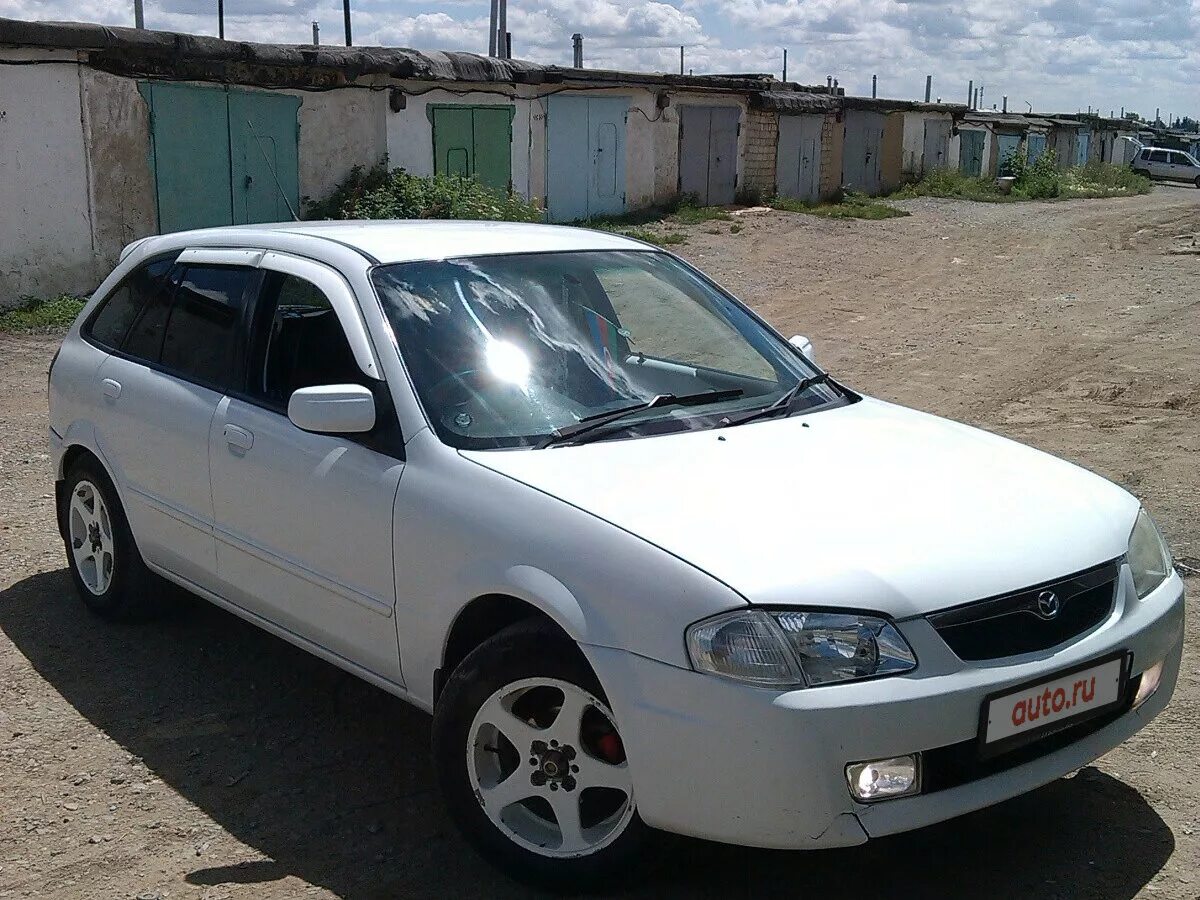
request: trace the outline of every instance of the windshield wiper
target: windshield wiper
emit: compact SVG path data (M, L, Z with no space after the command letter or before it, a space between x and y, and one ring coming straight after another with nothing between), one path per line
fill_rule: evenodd
M587 434L597 432L604 427L639 412L670 406L694 406L723 401L741 396L744 392L740 389L714 390L679 396L670 393L657 395L646 402L584 417L577 422L557 429L548 437L536 446L538 450L557 444L569 441L578 441Z
M735 419L726 419L728 426L735 426L768 417L789 408L797 396L811 387L831 381L829 374L823 372L802 379L776 400L767 406Z

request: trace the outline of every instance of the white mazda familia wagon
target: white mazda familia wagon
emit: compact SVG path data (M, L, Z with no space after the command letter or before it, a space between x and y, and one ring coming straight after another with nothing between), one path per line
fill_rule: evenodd
M843 847L946 819L1025 792L1082 766L1137 732L1165 707L1178 677L1183 637L1183 586L1159 531L1130 493L1073 465L993 435L861 395L820 371L804 338L785 339L694 267L658 249L612 234L543 225L425 222L303 223L204 230L146 238L130 246L68 334L50 370L50 428L61 531L78 593L97 614L125 618L166 599L164 578L433 713L434 763L451 817L484 856L519 877L561 886L626 873L658 830L763 848Z

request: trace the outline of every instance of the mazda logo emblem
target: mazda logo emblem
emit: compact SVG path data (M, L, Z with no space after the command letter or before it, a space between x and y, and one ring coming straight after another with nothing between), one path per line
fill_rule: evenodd
M1061 607L1061 602L1057 594L1052 591L1047 590L1041 592L1037 598L1037 611L1040 616L1045 619L1052 619L1056 617L1060 611Z

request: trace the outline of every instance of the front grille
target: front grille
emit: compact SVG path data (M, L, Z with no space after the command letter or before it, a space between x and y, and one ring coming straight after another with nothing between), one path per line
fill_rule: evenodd
M960 786L1027 763L1061 749L1108 726L1130 710L1141 680L1140 674L1129 680L1122 702L1111 711L1074 725L1067 725L1062 729L1023 746L991 758L981 756L979 739L973 739L922 752L922 793L927 794Z
M1065 578L1021 590L1017 592L966 604L929 615L927 619L959 658L965 661L996 659L1050 648L1075 638L1098 625L1107 618L1113 606L1119 568L1118 561L1113 561ZM1050 615L1054 602L1047 595L1056 599L1057 609Z

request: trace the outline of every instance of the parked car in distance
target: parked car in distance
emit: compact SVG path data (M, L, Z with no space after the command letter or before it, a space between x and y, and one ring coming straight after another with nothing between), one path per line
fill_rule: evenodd
M630 876L658 830L751 846L801 849L847 846L947 819L1030 790L1083 766L1143 728L1170 700L1183 651L1183 587L1160 533L1134 496L1095 474L997 436L859 394L819 369L807 339L787 340L698 270L671 254L619 235L553 226L421 221L296 223L203 230L146 238L131 245L69 331L50 369L50 432L59 524L73 581L86 606L105 617L129 617L170 599L170 581L432 713L434 767L452 820L486 858L519 878L563 888Z
M1143 147L1135 157L1131 164L1132 169L1138 173L1156 179L1189 182L1200 188L1200 162L1189 153L1180 150L1152 147Z

